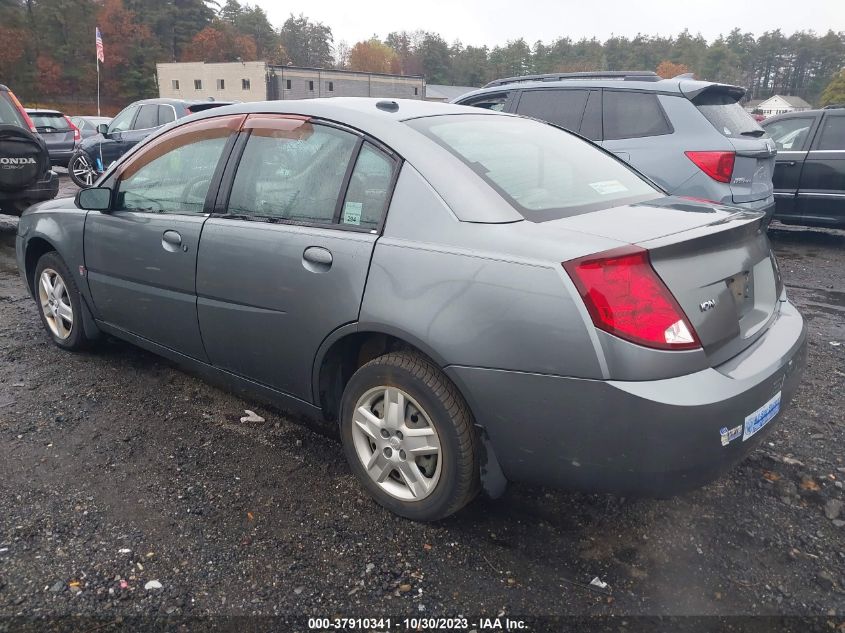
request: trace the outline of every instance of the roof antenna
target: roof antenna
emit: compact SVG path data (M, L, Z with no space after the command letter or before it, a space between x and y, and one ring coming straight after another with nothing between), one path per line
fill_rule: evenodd
M399 104L395 101L390 101L384 100L376 103L376 107L381 110L388 112L397 112L399 109Z

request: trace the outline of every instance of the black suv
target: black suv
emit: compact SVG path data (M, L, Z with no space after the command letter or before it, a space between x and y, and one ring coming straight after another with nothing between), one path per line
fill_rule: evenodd
M57 195L59 183L57 174L50 169L51 162L45 142L37 133L34 124L12 92L4 85L0 84L0 213L19 215L27 207L36 202L53 198Z
M797 224L811 226L845 228L845 106L830 106L823 109L788 113L775 116L760 123L775 142L778 150L773 180L776 200L775 218L786 224Z
M99 133L82 141L70 159L68 167L69 174L74 183L83 188L91 186L99 175L113 162L142 140L162 126L191 114L212 108L230 104L231 102L181 100L177 99L156 98L134 102L122 110L107 124L100 124L97 128Z

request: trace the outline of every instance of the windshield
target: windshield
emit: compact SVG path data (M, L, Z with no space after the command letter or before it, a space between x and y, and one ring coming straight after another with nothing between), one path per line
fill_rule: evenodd
M695 106L719 132L725 136L732 137L740 136L759 137L764 135L765 131L749 113L745 111L732 95L723 92L705 91L693 100Z
M30 112L30 117L39 132L44 131L68 131L70 127L67 121L62 114L48 113L34 113Z
M409 121L409 125L433 140L468 165L528 220L538 222L661 197L662 193L633 170L588 142L556 127L528 119L508 116L470 115L453 115L422 118Z

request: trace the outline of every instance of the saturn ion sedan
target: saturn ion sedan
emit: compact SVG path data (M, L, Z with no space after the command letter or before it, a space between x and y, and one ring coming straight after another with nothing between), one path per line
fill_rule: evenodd
M399 515L419 520L436 520L457 511L482 490L495 497L509 481L662 497L709 482L743 458L772 430L798 385L805 360L805 322L788 299L759 212L671 196L606 151L570 132L519 116L445 104L339 98L230 105L175 121L130 151L78 197L31 206L19 222L17 260L49 336L62 349L78 350L104 333L125 340L284 408L336 422L350 469L376 501Z

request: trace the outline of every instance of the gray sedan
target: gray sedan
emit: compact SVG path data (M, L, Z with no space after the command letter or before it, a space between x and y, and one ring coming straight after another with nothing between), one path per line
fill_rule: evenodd
M17 262L40 311L48 336L63 349L79 350L103 334L117 336L284 408L337 422L350 469L378 502L404 517L431 521L458 511L482 489L496 497L509 480L627 494L668 495L708 482L741 460L773 427L799 384L805 356L805 322L788 300L762 222L763 214L707 202L671 197L612 155L575 135L533 120L473 108L421 102L336 99L231 105L179 120L134 148L77 198L46 202L28 209L19 223Z

